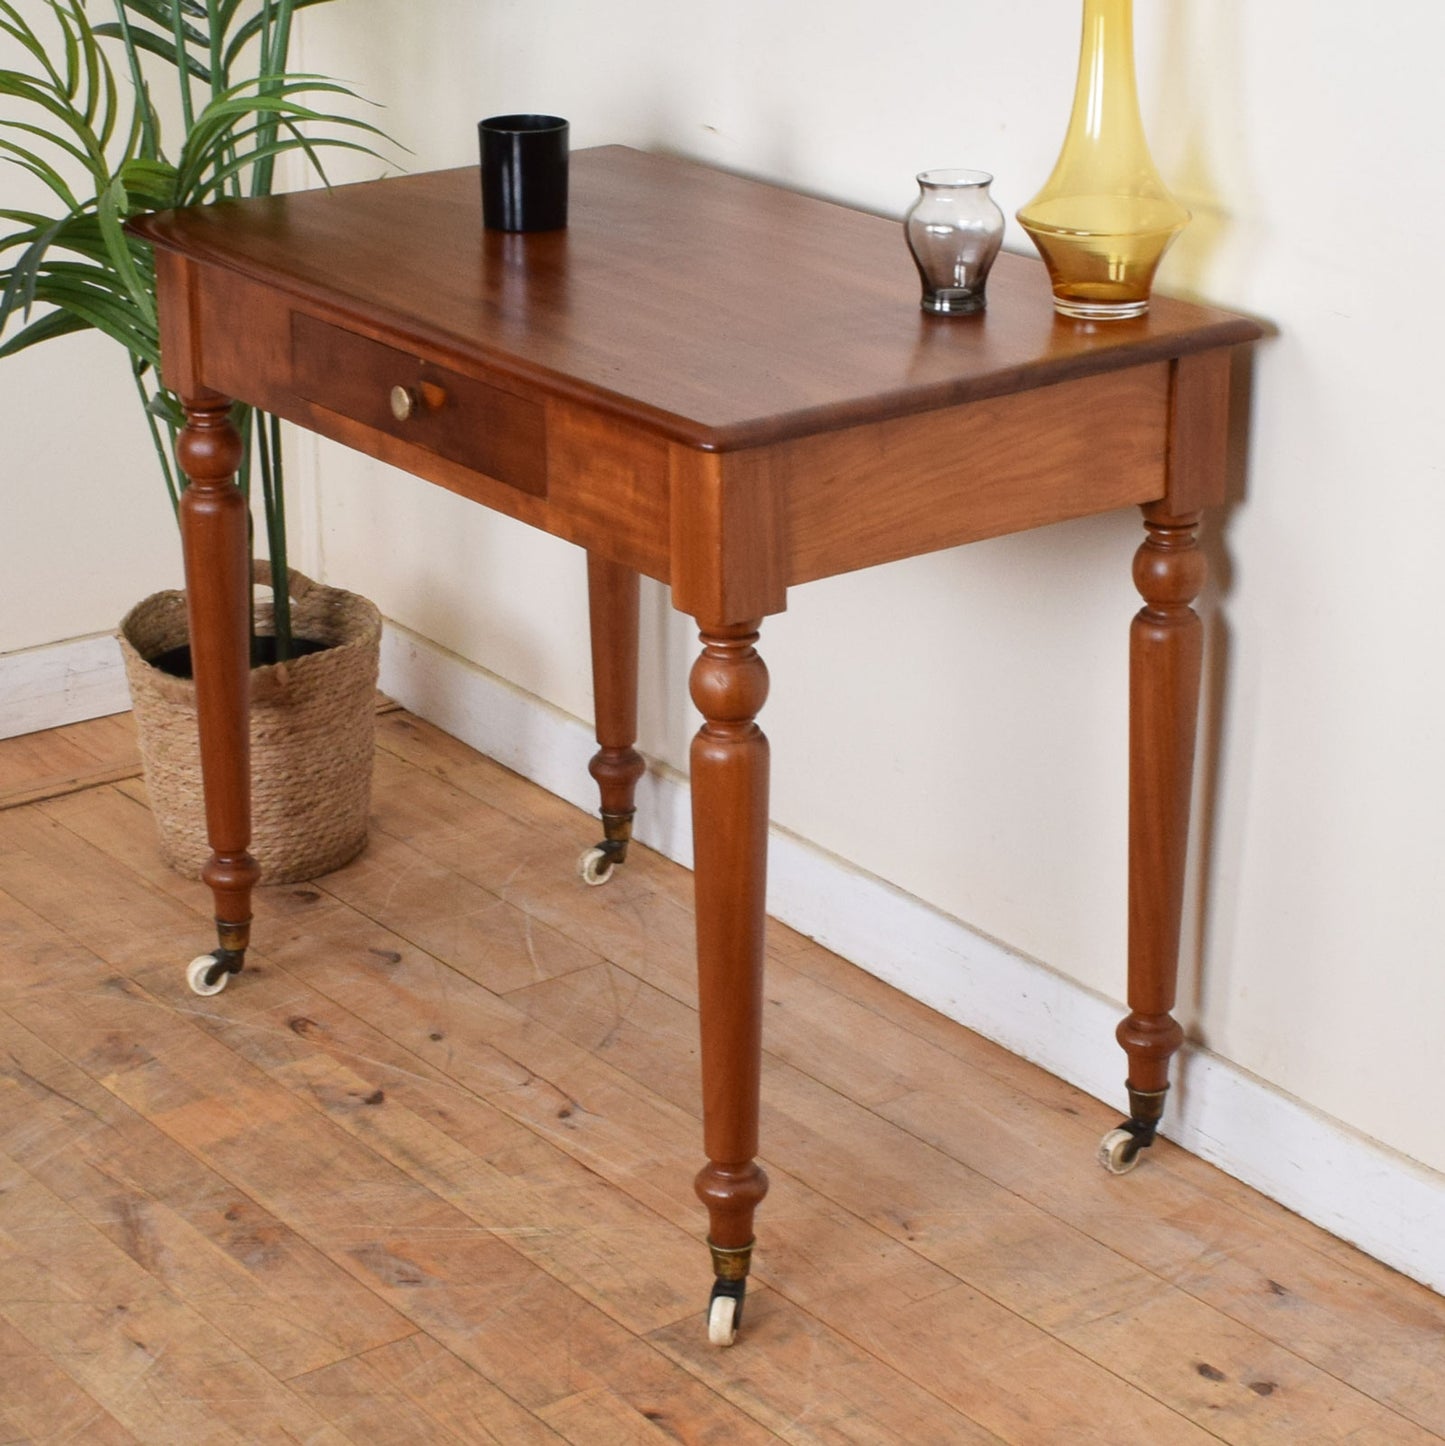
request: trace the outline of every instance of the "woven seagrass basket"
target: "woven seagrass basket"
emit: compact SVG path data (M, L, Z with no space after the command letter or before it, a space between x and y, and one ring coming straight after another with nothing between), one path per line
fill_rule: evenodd
M289 576L293 635L327 644L324 650L251 671L252 854L261 866L263 883L278 884L311 879L341 866L362 850L367 838L381 621L374 604L354 593L315 583L293 570ZM200 766L194 682L165 673L146 661L189 641L185 593L167 590L144 599L122 620L120 640L135 715L147 789L167 864L194 879L209 856ZM271 631L269 603L256 604L256 629L261 635ZM270 585L270 565L256 562L255 583Z

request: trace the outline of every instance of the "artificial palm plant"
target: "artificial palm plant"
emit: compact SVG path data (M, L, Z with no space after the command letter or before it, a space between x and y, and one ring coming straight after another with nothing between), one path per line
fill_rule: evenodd
M127 217L146 211L271 193L277 159L298 151L324 180L320 151L326 147L370 151L362 133L380 134L361 120L317 107L354 94L336 82L286 69L295 11L327 0L112 0L113 19L96 22L88 0L28 0L34 24L12 0L0 0L0 25L20 68L0 70L0 155L31 176L30 190L49 195L44 209L0 208L0 218L17 228L0 240L0 337L0 357L80 329L98 329L125 348L173 508L184 485L173 447L184 418L178 400L160 384L154 262L148 246L124 230ZM287 560L280 435L277 420L239 405L233 417L246 445L238 482L250 497L252 477L259 476L259 505L275 576L285 578ZM275 658L289 657L293 641L286 587L275 588Z

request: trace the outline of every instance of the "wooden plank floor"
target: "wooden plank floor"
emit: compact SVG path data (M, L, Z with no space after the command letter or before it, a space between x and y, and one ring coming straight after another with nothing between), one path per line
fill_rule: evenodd
M404 713L381 716L373 842L359 861L314 885L262 890L247 973L214 1000L188 994L181 966L211 942L207 893L159 865L125 718L0 743L0 1443L397 1442L1044 1442L1421 1442L1445 1439L1445 1302L1162 1141L1133 1176L1111 1179L1092 1160L1112 1112L777 925L770 931L764 1137L771 1179L743 1338L731 1352L706 1346L704 1222L689 1185L700 1159L689 877L644 849L603 890L583 887L572 865L597 830L586 817Z

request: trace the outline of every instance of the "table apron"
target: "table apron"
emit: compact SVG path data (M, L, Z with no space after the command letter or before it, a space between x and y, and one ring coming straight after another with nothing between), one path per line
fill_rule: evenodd
M788 586L939 549L1160 498L1166 495L1174 361L1154 362L1040 388L731 452L704 453L625 420L498 375L474 359L443 353L370 321L214 266L186 266L190 292L184 351L189 382L243 401L673 586L678 607L720 621L781 611ZM438 381L455 394L439 441L385 413L394 359L397 384ZM318 345L330 336L342 374L329 383Z
M1172 362L1161 362L786 443L774 448L771 465L783 510L789 585L1159 498L1165 494Z

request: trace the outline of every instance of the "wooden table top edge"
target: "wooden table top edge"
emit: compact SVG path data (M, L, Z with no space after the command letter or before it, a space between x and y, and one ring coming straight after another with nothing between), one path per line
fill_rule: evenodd
M709 424L533 362L477 336L464 337L369 299L367 313L452 364L479 366L526 392L537 392L582 405L686 448L713 453L740 451L1032 390L1105 372L1253 342L1267 335L1267 328L1255 319L1156 292L1156 300L1199 313L1202 324L1181 332L1150 333L1146 319L1089 325L1054 315L1053 326L1076 331L1106 330L1109 346L979 375L964 375L925 386L913 386L721 425ZM336 312L355 300L344 289L285 274L225 247L214 229L191 230L186 223L203 213L213 217L219 207L209 206L149 213L127 221L125 229L154 246L202 264L218 267L277 289L303 303ZM720 174L748 184L788 191L787 187L682 157L619 146L599 146L574 153L574 159L609 152L643 156ZM476 175L476 165L350 183L267 198L281 202L418 179L429 174ZM814 203L881 220L876 214L835 200L789 191ZM1005 251L999 265L1043 265L1034 258ZM924 324L941 327L958 326L958 318L928 317Z

